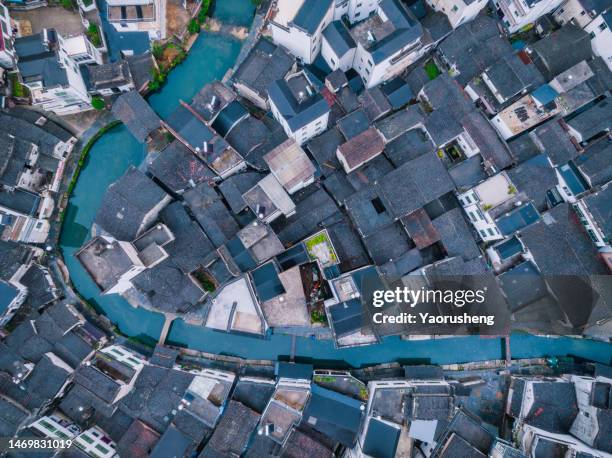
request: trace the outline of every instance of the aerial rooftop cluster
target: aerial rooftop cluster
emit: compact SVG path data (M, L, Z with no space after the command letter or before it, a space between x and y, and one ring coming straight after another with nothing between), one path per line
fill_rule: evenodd
M73 445L69 450L37 450L39 456L110 457L296 457L367 457L382 458L402 456L446 457L493 457L562 456L609 457L612 450L609 438L612 432L611 375L609 366L574 363L568 360L553 370L540 360L517 360L513 366L501 370L498 366L450 367L389 364L354 370L316 369L311 365L285 362L236 364L179 355L179 351L159 345L140 354L133 343L115 341L68 304L59 303L48 307L34 319L19 324L1 344L0 373L0 431L6 438L71 440Z
M118 97L112 111L151 151L141 168L132 168L109 188L96 217L92 238L76 255L104 294L122 294L132 305L159 311L217 330L265 336L270 328L300 335L315 334L328 327L337 347L373 344L402 329L362 326L370 320L360 301L363 278L414 286L416 278L429 289L450 275L473 275L485 278L512 318L513 330L608 337L600 318L609 315L609 297L598 280L590 283L592 302L578 308L563 279L609 274L612 254L610 244L612 152L609 136L611 72L602 58L593 54L589 34L571 23L536 41L515 46L500 32L497 21L483 13L453 30L444 14L430 12L422 21L400 1L384 0L353 20L329 1L279 2L272 8L268 37L258 39L227 81L206 84L189 104L182 101L174 113L162 121L135 90ZM317 57L300 54L299 36L321 48ZM448 25L435 41L425 27L434 18ZM171 139L165 148L157 148L159 137Z

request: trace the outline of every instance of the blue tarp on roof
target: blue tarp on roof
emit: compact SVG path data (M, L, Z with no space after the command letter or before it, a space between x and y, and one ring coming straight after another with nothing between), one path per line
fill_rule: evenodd
M19 294L19 290L17 288L2 280L0 280L0 314L3 314L11 303L17 296Z
M515 235L507 240L495 246L495 249L498 253L502 261L508 259L513 256L523 251L522 245Z
M315 429L347 447L352 447L355 443L361 422L362 410L362 403L357 400L340 393L327 389L313 383L311 390L311 398L304 413L304 417Z
M252 276L256 291L260 301L264 302L285 293L285 290L279 278L274 263L270 262L262 266L252 272Z
M391 425L375 418L372 418L369 423L367 434L365 438L363 449L363 453L378 458L394 458L395 456L400 434L400 428Z
M257 264L250 254L244 246L240 239L236 236L227 242L226 247L232 257L234 261L238 267L243 272L247 272L253 269Z
M545 105L553 101L559 94L548 84L543 84L532 92L531 96L543 105Z
M306 251L305 247L303 243L299 243L278 255L276 259L283 271L287 270L293 267L310 261L310 259Z
M529 203L503 216L496 220L496 223L500 231L504 235L510 235L519 230L539 220L540 215L531 201Z
M575 197L588 189L588 185L575 168L572 163L568 163L563 165L558 168L559 173L563 178L568 187Z

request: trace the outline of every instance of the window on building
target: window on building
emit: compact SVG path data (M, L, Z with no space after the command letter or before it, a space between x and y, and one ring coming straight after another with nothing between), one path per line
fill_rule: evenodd
M606 22L602 22L598 27L602 32L604 30L608 27Z
M459 8L458 7L457 5L453 5L452 10L451 8L452 12L457 12Z
M585 12L584 10L580 12L580 15L583 16L586 14L586 10Z
M495 234L491 228L487 228L487 230L490 236L494 236Z
M479 230L480 233L483 238L486 238L487 236L486 232L483 230Z

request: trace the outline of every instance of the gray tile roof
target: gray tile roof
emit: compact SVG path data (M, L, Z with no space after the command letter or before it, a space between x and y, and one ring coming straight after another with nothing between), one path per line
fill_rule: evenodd
M330 23L323 32L323 36L335 54L340 57L344 56L349 50L356 48L356 44L343 22L339 20Z
M558 183L555 169L551 166L547 156L543 154L530 159L511 169L507 172L510 179L520 193L525 193L529 199L533 201L537 209L540 211L546 210L546 192L550 189L555 187Z
M97 91L107 89L117 88L128 85L133 83L129 65L126 61L116 61L116 62L99 65L82 66L81 70L88 83L88 90L93 91Z
M407 107L380 120L375 122L375 126L384 137L386 142L390 142L398 137L403 133L424 123L425 119L425 116L419 104L415 104Z
M481 255L480 251L460 209L456 208L434 219L432 223L440 236L440 239L449 257L457 256L462 258L467 261L471 260Z
M144 228L143 224L146 216L168 196L163 190L136 168L130 167L123 176L109 187L103 199L94 222L105 231L119 240L130 241L135 239Z
M144 143L148 137L150 133L160 127L160 119L140 94L136 91L130 91L119 96L115 101L112 108L112 112L114 116L121 120L132 134L139 142Z
M315 94L300 102L294 96L289 86L285 80L281 79L274 82L269 86L268 91L269 96L281 115L286 121L289 127L292 131L296 131L307 124L329 112L330 108L325 99L319 94Z
M503 57L494 64L485 70L487 76L492 83L503 98L508 99L524 90L530 90L540 86L546 82L540 72L530 59L526 53L521 55L514 53Z
M326 176L333 174L337 170L341 170L342 168L337 158L336 153L337 147L344 143L344 139L338 128L333 127L322 134L312 139L306 144L306 148L314 158L318 165L323 175Z
M186 192L184 196L185 201L212 243L215 247L219 247L223 245L235 235L240 229L236 221L223 202L215 190L208 183L204 182Z
M303 30L309 34L314 34L323 20L332 3L332 0L305 0L302 4L299 10L293 19L292 24L293 25Z
M588 195L584 198L584 202L596 223L602 231L604 236L608 241L612 239L612 184L608 184L592 194Z
M583 60L588 60L592 57L592 53L589 34L576 25L569 23L560 29L541 39L529 47L533 50L531 57L534 62L546 79L549 80Z
M205 457L209 456L210 452L216 453L220 456L240 456L246 449L259 421L260 415L239 402L230 400L219 423L205 448L200 456Z
M610 119L612 119L612 103L609 97L600 101L586 110L577 115L568 122L570 126L581 134L583 141L586 141L595 136L603 132L610 131Z
M500 58L513 52L511 45L505 37L501 37L495 19L485 15L479 15L474 20L460 26L438 45L437 53L451 66L455 66L459 74L456 78L460 84L465 85L474 77L482 72Z
M267 90L271 83L286 76L293 66L295 62L294 58L283 48L272 43L264 38L260 38L248 55L232 76L232 80L236 83L243 84L255 92L261 97L267 98Z
M395 217L401 217L416 210L426 204L453 190L455 186L448 173L436 154L432 152L407 162L397 169L386 175L379 186L381 194L389 205L389 209Z
M331 197L322 189L318 189L307 197L301 201L296 203L296 214L288 218L285 224L280 228L273 224L276 233L285 246L292 243L296 243L312 233L316 232L323 221L333 215L338 211L338 207Z
M600 186L612 180L612 140L603 137L601 140L591 143L583 154L574 159L575 164L579 169L588 179L592 186Z
M0 278L8 280L14 275L21 266L29 263L33 255L32 250L27 246L13 242L0 240Z
M528 134L540 152L545 153L549 156L554 165L561 165L577 156L578 152L577 148L572 142L568 133L561 125L557 119L552 119L539 126Z
M152 70L155 66L155 62L151 53L147 51L146 53L129 56L125 58L129 68L136 90L141 91L147 88L147 86L151 79Z
M542 220L524 228L521 232L520 237L524 245L532 253L535 263L544 276L558 275L579 275L586 276L596 274L606 274L606 267L597 257L594 246L580 225L568 204L560 204L544 214Z
M177 140L174 140L163 150L157 154L149 154L146 159L148 172L156 178L171 191L175 193L180 193L200 183L212 180L215 176L208 166L192 153L187 147Z

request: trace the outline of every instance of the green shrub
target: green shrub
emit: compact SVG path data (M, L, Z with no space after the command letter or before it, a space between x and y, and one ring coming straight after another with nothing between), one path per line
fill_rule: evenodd
M106 106L106 105L102 97L98 96L94 96L91 103L93 108L97 110L103 110Z
M204 22L210 8L211 0L202 0L202 2L200 10L198 14L198 19L200 22Z
M93 24L90 24L86 32L87 37L96 48L102 46L102 40L100 30L98 26L98 25L91 23Z
M188 29L189 33L194 34L198 33L200 30L200 24L195 19L191 19L189 23L188 24L187 31Z

